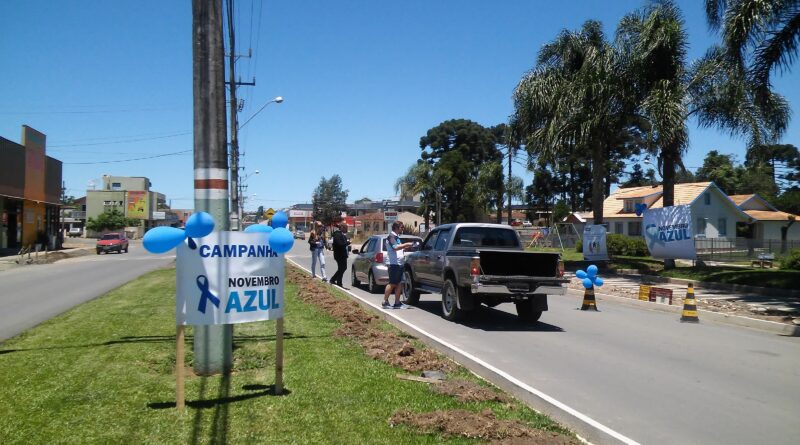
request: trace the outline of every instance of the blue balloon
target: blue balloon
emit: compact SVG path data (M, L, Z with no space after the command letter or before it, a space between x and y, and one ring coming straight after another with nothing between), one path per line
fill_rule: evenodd
M185 231L174 227L161 226L153 228L147 231L143 238L143 247L149 252L158 254L166 252L179 245L186 237Z
M587 277L587 276L586 272L582 270L578 270L577 272L576 270L576 277L580 279L583 279Z
M248 233L252 233L261 232L269 233L273 231L273 228L267 225L263 224L254 224L245 228L244 232Z
M592 280L589 278L585 278L582 283L585 288L588 289L592 288L593 284Z
M272 250L280 254L284 253L290 250L294 242L294 238L288 229L280 227L273 230L269 237L269 243Z
M288 221L288 216L285 212L279 211L274 214L271 219L271 226L274 228L283 228L287 225Z
M596 265L590 265L587 269L587 273L588 277L593 278L596 276L597 276L598 269Z
M594 285L598 287L602 286L604 283L604 282L601 278L597 277L594 281Z
M201 238L211 233L214 228L214 219L209 213L203 212L196 212L190 216L185 225L186 232L187 236L194 238Z

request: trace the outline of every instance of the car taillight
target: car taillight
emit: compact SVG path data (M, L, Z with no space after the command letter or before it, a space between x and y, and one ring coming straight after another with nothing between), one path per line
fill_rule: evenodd
M384 261L384 256L383 252L378 252L375 257L375 261L379 263L383 263Z
M471 260L470 267L470 273L472 277L476 277L479 276L480 272L480 260L477 258Z
M559 259L558 264L558 275L559 277L563 277L565 272L565 266L563 261Z

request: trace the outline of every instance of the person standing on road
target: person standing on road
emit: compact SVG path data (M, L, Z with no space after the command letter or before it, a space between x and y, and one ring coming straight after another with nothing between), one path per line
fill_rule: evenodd
M332 250L338 267L336 272L331 278L330 283L343 288L342 278L347 269L348 246L351 244L346 235L348 228L343 222L333 234L332 239Z
M312 278L316 278L316 273L317 263L319 263L320 274L322 281L326 281L325 263L324 252L326 245L325 233L321 222L317 221L309 236L308 244L309 243L312 256L312 264L311 266Z
M401 308L400 295L402 290L400 284L402 277L402 267L404 259L404 250L413 246L412 242L401 243L400 235L403 231L403 224L399 221L394 221L391 226L392 230L386 240L386 248L387 252L386 259L388 266L389 284L386 286L384 294L383 308ZM389 304L389 297L392 292L395 294L394 305Z

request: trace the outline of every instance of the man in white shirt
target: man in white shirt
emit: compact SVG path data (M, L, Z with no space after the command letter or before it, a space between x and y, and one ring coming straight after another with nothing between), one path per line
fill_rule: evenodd
M412 242L401 243L399 234L403 232L403 224L399 221L394 221L392 225L392 231L386 239L386 248L387 252L386 259L388 265L389 283L385 289L384 295L383 308L401 308L400 296L402 290L400 285L402 278L402 267L404 259L404 250L413 246ZM393 291L395 295L394 305L389 304L389 296Z

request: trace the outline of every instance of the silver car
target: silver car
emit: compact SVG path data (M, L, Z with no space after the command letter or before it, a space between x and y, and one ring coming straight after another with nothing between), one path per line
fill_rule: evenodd
M382 287L388 284L388 268L385 262L387 253L386 248L385 241L388 236L386 233L381 235L373 235L364 242L360 249L353 249L352 252L355 257L351 267L352 275L351 280L353 285L357 286L362 283L366 283L370 293L376 293L381 291ZM400 235L401 243L412 242L417 242L421 244L422 238L410 235Z

